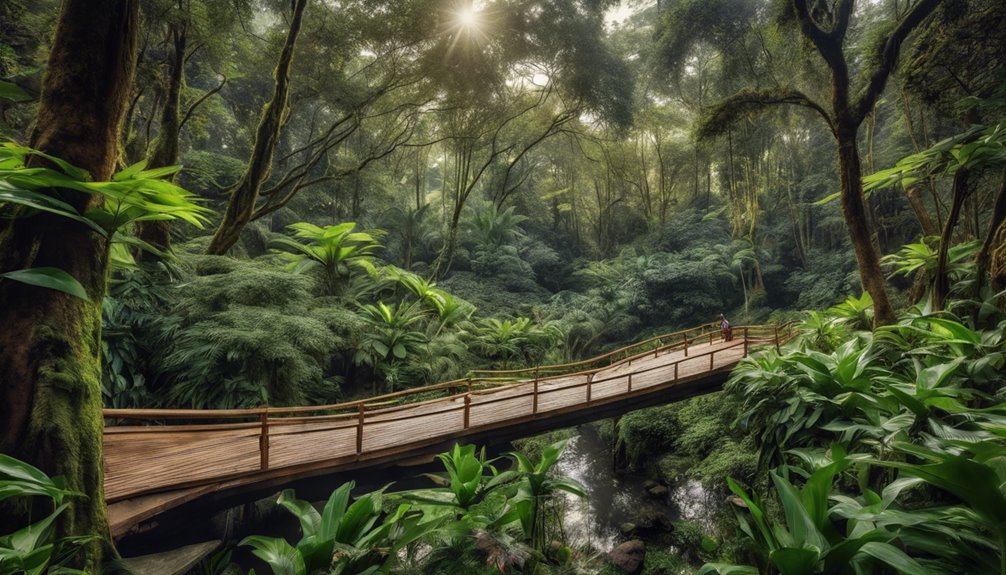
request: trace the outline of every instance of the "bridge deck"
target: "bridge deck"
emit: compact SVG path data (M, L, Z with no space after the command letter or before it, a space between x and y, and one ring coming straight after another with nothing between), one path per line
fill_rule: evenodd
M106 410L106 418L217 421L207 424L109 426L104 435L105 490L115 531L122 531L137 520L216 489L298 475L309 470L358 467L362 464L409 456L419 447L477 435L497 429L545 419L561 420L560 415L593 410L605 405L706 378L733 367L754 345L780 341L779 329L756 326L736 328L733 341L722 341L716 328L710 325L649 341L581 363L506 372L484 372L490 377L477 377L346 404L317 407L214 411L170 410ZM571 370L602 360L610 364L569 373L546 374ZM410 403L391 403L421 399Z

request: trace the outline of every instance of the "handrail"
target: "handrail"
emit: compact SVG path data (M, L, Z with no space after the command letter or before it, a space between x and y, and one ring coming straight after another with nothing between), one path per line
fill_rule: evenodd
M679 366L687 362L704 361L708 356L708 367L683 376L687 380L715 371L717 355L743 346L742 357L748 356L752 344L774 344L777 348L794 337L793 321L780 325L734 326L735 340L716 345L716 332L706 333L709 324L681 332L683 339L629 356L605 365L575 372L541 376L542 368L535 369L535 378L519 379L512 377L471 377L351 402L321 406L302 406L279 408L265 406L251 409L205 410L109 409L103 411L108 418L176 420L247 419L244 423L188 424L173 426L127 426L109 429L109 437L132 433L185 432L194 434L217 431L241 434L250 439L257 437L259 457L256 467L261 471L270 470L270 439L320 431L355 430L355 457L357 461L365 457L364 442L366 429L424 417L459 413L465 432L472 427L471 410L507 401L531 398L527 412L505 419L513 421L539 417L542 412L539 398L584 387L585 398L566 405L562 403L544 408L546 413L556 409L568 409L577 405L591 405L600 400L592 393L599 385L620 380L625 380L624 389L613 396L607 392L601 400L611 397L636 394L653 385L652 380L642 388L633 388L633 379L658 370L666 370L668 375L655 385L663 386L680 381ZM670 361L626 371L617 371L623 365L677 350L684 350L685 354ZM387 400L445 390L447 395L397 405ZM697 329L701 337L708 335L710 347L697 353L688 349L706 341L687 337ZM661 339L669 339L666 334L598 357L603 359ZM301 415L308 412L343 411L324 415ZM490 389L476 389L480 384L493 383ZM476 428L496 424L491 421L476 424ZM577 362L552 367L570 367L584 364ZM163 484L145 490L165 488ZM604 371L616 371L600 377ZM406 437L401 440L407 444L411 440ZM351 447L347 458L354 454ZM309 428L298 426L316 424Z
M358 410L361 406L368 411L372 411L376 404L392 399L455 388L464 387L471 391L477 384L498 383L515 383L515 377L498 377L471 377L383 394L364 399L325 405L278 407L265 406L256 408L238 409L134 409L109 408L103 409L103 417L110 419L143 420L195 420L259 418L264 412L269 416L276 416L346 410ZM574 362L513 370L474 370L470 373L514 374L534 372L541 373L600 361L639 346L697 331L702 336L707 335L706 329L717 324L707 323L696 327L650 338L589 359ZM600 367L574 372L556 374L536 378L542 381L590 373L629 362L648 355L680 348L682 343L670 343ZM734 326L734 332L746 329L772 329L769 325L753 326ZM486 391L505 389L510 385L497 385ZM792 321L775 327L779 328L792 326ZM418 404L414 403L401 405L407 408Z
M697 330L702 334L706 328L720 325L715 322L710 322L705 324L679 331L658 335L642 341L634 343L594 357L574 362L544 366L506 370L471 370L470 373L475 374L485 373L488 374L514 374L559 369L593 363L603 360L633 348L639 347L653 342L684 335Z

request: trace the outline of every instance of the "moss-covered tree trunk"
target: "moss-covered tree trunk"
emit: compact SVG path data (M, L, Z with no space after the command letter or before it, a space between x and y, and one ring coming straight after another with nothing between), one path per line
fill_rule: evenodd
M164 106L160 118L158 135L147 161L147 168L159 168L177 164L179 153L179 142L181 126L180 101L185 79L184 70L186 54L187 36L184 26L175 25L170 29L174 47L174 53L169 74ZM166 220L143 221L137 224L137 237L161 251L170 249L170 222ZM155 261L160 257L148 251L140 250L136 256L142 261Z
M209 245L207 253L221 256L231 249L237 242L244 227L251 221L262 184L270 176L274 151L287 113L287 105L294 51L308 0L294 0L292 16L289 30L275 70L275 83L273 97L264 110L257 129L255 143L247 166L241 178L231 191L231 195L223 219Z
M87 289L88 302L63 293L9 281L0 281L0 422L0 452L25 460L51 474L65 476L68 487L84 493L87 498L75 498L57 527L61 535L99 534L103 541L89 545L80 563L95 571L109 540L103 490L100 368L101 302L107 283L108 245L87 227L58 216L40 214L0 222L0 271L52 265L71 274ZM95 180L109 180L116 163L120 125L134 72L138 0L66 0L62 7L45 74L32 146L88 170ZM83 212L101 201L99 197L63 190L50 191ZM24 509L0 511L0 531L25 522Z

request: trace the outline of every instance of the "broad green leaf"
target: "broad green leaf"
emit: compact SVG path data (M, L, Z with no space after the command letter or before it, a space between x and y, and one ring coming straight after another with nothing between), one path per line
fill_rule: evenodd
M862 546L862 552L886 564L895 569L900 573L908 575L930 575L930 572L924 568L916 561L907 555L900 549L888 543L874 542L869 542Z
M10 82L0 81L0 99L12 101L16 102L29 101L32 99L30 95L18 86Z
M273 570L273 575L307 575L305 563L300 552L283 539L260 536L250 536L242 540L238 545L254 547L252 553L270 565Z
M775 550L770 553L769 558L779 571L780 575L813 575L818 572L817 567L820 556L819 550L812 548L781 548Z
M78 281L63 270L52 267L38 267L12 271L0 274L0 278L4 278L35 286L51 289L66 293L87 301L88 297L86 291Z

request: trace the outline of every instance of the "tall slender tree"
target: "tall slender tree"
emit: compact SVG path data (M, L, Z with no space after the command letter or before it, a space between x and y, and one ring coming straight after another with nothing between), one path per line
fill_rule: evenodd
M910 5L890 31L879 38L876 50L865 64L851 67L846 52L846 45L855 9L855 0L839 0L833 3L816 0L790 0L787 13L826 64L831 82L831 103L826 106L815 101L803 92L792 86L742 91L719 103L705 119L700 132L707 136L725 132L729 125L746 114L779 105L799 105L813 110L825 120L837 143L837 154L841 184L839 197L851 242L856 255L863 287L873 297L876 326L895 322L894 311L889 299L863 193L861 159L857 141L860 126L872 112L897 64L902 45L911 33L923 23L943 0L919 0ZM852 69L859 69L858 78L854 77Z
M241 178L230 191L230 198L222 220L208 248L208 253L222 255L236 244L244 227L253 217L261 188L271 173L274 152L287 114L294 52L301 27L308 0L293 0L290 25L275 71L274 95L264 109L256 131L256 139L246 168Z

